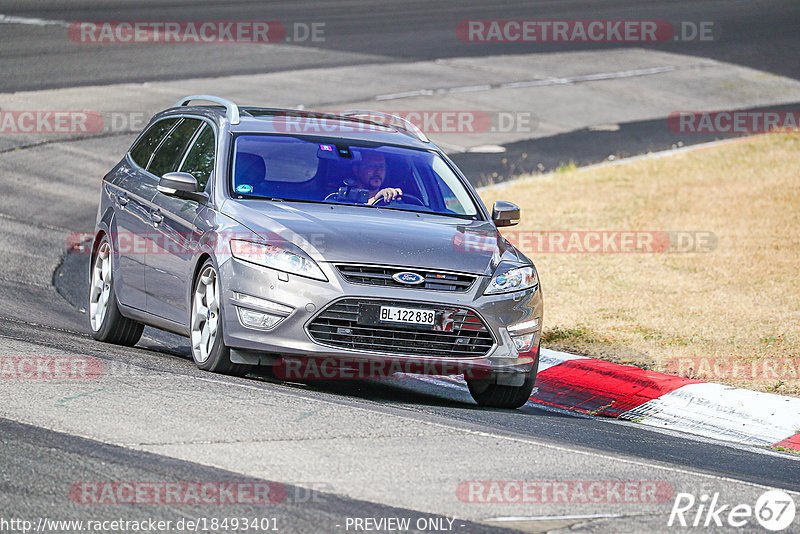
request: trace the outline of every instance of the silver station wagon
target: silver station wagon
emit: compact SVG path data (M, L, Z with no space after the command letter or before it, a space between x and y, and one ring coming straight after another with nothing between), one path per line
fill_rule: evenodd
M189 337L195 365L207 371L242 375L258 366L271 367L278 378L362 378L399 372L464 376L474 400L480 405L509 408L521 407L529 398L536 378L542 320L542 299L537 272L531 261L500 235L497 228L517 224L520 209L510 202L496 202L490 213L456 165L413 124L398 117L368 110L329 114L293 110L242 106L215 96L195 94L153 117L122 160L104 177L91 259L89 316L94 339L130 346L138 342L145 324Z

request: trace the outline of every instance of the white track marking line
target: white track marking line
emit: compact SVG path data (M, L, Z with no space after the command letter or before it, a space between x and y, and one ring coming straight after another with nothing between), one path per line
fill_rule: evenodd
M40 18L22 17L12 16L0 14L0 24L16 24L40 26L50 26L52 25L56 26L69 27L70 23L65 21L41 19Z
M607 518L615 518L622 517L622 514L589 514L585 515L572 515L548 516L514 517L516 516L487 518L482 521L488 522L508 522L531 521L564 520L600 519Z
M487 91L494 89L508 89L572 84L586 82L648 76L681 70L685 70L712 66L711 62L705 62L679 66L675 65L628 70L579 75L557 78L553 77L549 78L492 84L485 84L433 89L422 89L378 95L373 98L377 101L394 100L422 96L440 95Z

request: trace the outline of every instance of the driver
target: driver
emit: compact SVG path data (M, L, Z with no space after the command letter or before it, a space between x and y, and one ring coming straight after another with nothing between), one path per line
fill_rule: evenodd
M394 188L390 187L382 188L386 173L386 161L382 154L371 152L363 152L361 161L354 162L353 168L358 187L369 191L367 204L371 205L380 200L382 200L387 203L396 199L399 200L403 197L401 188Z

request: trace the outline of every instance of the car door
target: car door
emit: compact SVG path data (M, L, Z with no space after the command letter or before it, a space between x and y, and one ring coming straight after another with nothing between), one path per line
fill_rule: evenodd
M182 199L157 192L151 202L151 220L157 241L148 252L146 263L147 311L153 314L176 323L185 324L187 316L186 300L187 284L191 283L193 260L198 238L193 222L203 207L198 201ZM187 172L194 175L203 191L209 180L214 160L215 136L211 124L198 118L187 117L173 130L169 138L159 147L148 170L156 176L175 171Z
M108 186L110 198L114 204L115 220L115 227L111 237L118 259L115 275L115 290L118 300L124 305L142 310L146 310L145 275L146 251L150 238L151 229L149 203L156 193L156 183L145 171L155 150L178 122L178 118L168 118L153 123L139 138L134 144L126 157L125 164L120 167Z

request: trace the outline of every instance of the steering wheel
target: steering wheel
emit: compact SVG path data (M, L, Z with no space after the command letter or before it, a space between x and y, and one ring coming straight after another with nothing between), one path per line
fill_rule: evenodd
M415 196L410 194L403 193L402 195L399 195L399 201L397 198L386 202L382 196L374 202L373 205L378 205L379 203L383 203L387 205L398 202L406 203L407 198L408 199L412 200L411 204L415 204L424 207L425 205L422 200Z

